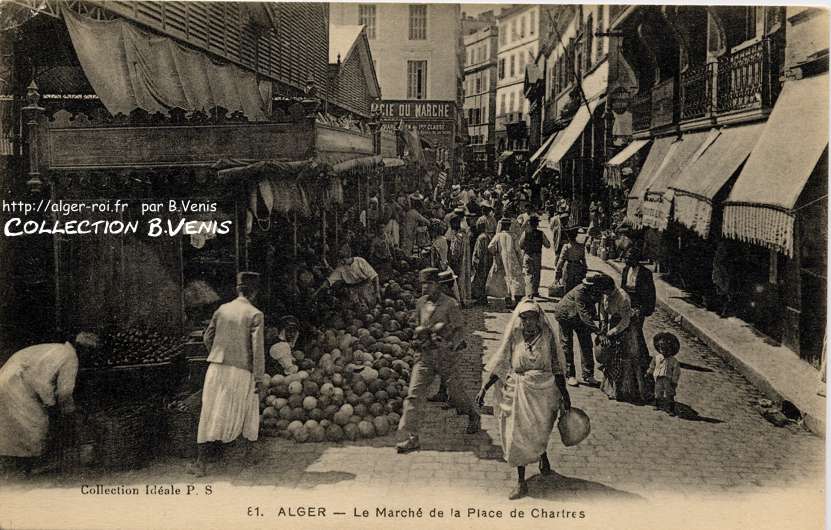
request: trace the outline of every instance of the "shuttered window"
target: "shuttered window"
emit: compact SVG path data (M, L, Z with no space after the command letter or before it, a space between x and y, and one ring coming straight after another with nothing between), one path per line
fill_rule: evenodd
M376 6L374 5L361 4L359 7L359 17L358 24L365 26L368 39L372 40L376 38Z
M427 40L427 5L409 5L409 40Z
M408 61L407 80L407 95L408 99L426 99L427 85L427 61Z

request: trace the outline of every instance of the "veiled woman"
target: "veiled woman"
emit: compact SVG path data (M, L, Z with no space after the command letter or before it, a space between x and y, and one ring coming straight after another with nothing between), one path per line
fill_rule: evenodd
M525 465L539 461L541 475L551 474L551 466L546 452L549 439L560 409L570 409L571 403L564 375L566 368L565 356L560 344L557 324L548 319L540 305L531 299L524 299L516 307L505 331L500 347L487 361L485 370L490 376L477 397L477 402L482 406L486 391L495 384L494 410L499 422L501 443L505 460L517 469L518 484L508 497L513 500L527 495L528 488L525 478Z

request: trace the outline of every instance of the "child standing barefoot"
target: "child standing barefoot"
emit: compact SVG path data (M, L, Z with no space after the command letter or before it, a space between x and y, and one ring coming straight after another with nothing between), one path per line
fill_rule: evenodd
M681 372L680 363L676 357L680 349L680 343L676 336L667 332L660 332L654 337L653 344L657 352L650 365L648 372L655 378L655 410L665 410L670 416L676 416L675 397L677 385Z

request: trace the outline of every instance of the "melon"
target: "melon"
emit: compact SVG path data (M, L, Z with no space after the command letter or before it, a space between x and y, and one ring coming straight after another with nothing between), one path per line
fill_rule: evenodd
M303 389L303 384L299 381L294 381L289 384L288 389L290 394L296 395L301 393Z
M309 417L313 420L319 421L323 419L323 413L322 409L318 407L319 408L315 408L309 412Z
M344 413L348 416L350 416L354 414L354 409L353 405L349 404L344 404L339 410L339 411Z
M291 420L293 415L293 413L292 408L288 406L285 406L279 409L279 417L284 420Z
M325 409L328 405L332 404L332 396L322 395L318 398L318 407L322 409Z
M330 383L324 383L320 388L320 395L323 396L329 396L331 397L334 393L334 386Z
M285 377L280 374L278 374L271 377L270 384L271 386L275 386L280 384L284 382Z
M297 407L299 408L293 408L292 411L292 419L301 421L305 421L307 419L306 416L306 411L301 407Z
M299 394L292 394L287 401L288 405L292 408L302 407L303 401L303 396Z
M390 384L386 387L386 391L387 393L389 398L392 399L400 396L399 387L395 384Z
M350 416L339 411L333 415L334 416L333 420L335 424L343 426L350 422Z
M319 425L318 421L312 420L307 420L304 424L305 428L311 431L311 430Z
M349 440L353 441L357 440L359 436L359 432L358 428L356 424L349 423L343 427L344 436Z
M368 387L368 391L374 393L384 388L384 382L380 380L376 379L369 383Z
M354 393L358 395L360 395L367 391L367 386L365 382L361 380L359 380L354 383L352 388Z
M265 401L266 406L271 407L280 408L275 406L278 398L277 397L272 395L267 395L269 396L266 396L264 401Z
M349 422L354 424L356 425L362 421L362 418L359 416L354 415L349 418Z
M400 416L398 413L392 412L387 415L388 420L390 425L394 427L398 427L397 426L400 421Z
M370 438L375 435L375 431L374 427L372 423L368 421L361 421L358 425L359 432L362 438ZM297 432L295 432L295 438L297 438Z
M326 428L326 440L333 442L339 442L343 440L345 435L344 430L338 425L331 425Z
M281 383L272 388L274 396L285 398L289 396L288 384L284 383Z
M281 420L278 420L275 426L275 428L279 431L283 431L287 429L290 422L289 421L284 419L279 419Z
M332 384L337 387L339 387L343 385L344 381L344 379L342 375L338 373L334 373L332 377Z
M379 370L379 378L386 380L391 379L395 375L393 370L391 368L385 367L381 367Z
M365 382L370 383L378 379L379 373L378 371L370 367L368 367L361 371L361 377Z
M374 404L374 395L368 391L363 393L360 397L360 402L366 406L369 407L373 402Z
M319 394L319 386L314 381L308 380L303 383L303 393L308 396L315 396Z
M302 426L293 431L293 439L297 442L301 443L307 441L309 437L309 431L304 427Z
M387 434L390 430L390 426L387 417L383 416L378 416L373 419L373 425L374 429L378 436L383 436Z
M367 415L367 406L363 404L359 404L354 407L354 415L359 417L363 417Z
M326 419L323 419L319 421L319 424L326 429L328 429L329 426L333 424L332 423L330 420Z
M339 407L334 405L329 405L324 409L324 413L323 414L324 418L331 420L333 419L335 414L339 411Z
M273 407L268 406L270 407L265 408L263 412L263 417L266 418L275 418L279 415L278 414L277 410Z
M304 409L310 411L316 408L318 403L316 397L308 396L303 399L302 405Z
M386 413L384 405L380 403L373 403L369 408L369 413L374 417L381 416Z
M360 398L357 394L353 392L349 392L346 396L346 401L348 404L355 405L359 403L360 402Z
M374 393L374 395L377 402L386 402L389 397L388 393L384 390L380 390Z
M288 431L293 433L293 432L302 427L303 427L303 422L299 421L291 421L288 426L287 429Z
M288 400L284 398L276 398L273 406L277 409L279 410L286 406L288 404Z
M301 381L306 379L310 376L309 375L308 371L304 370L301 370L296 374L299 380L301 380Z
M296 361L301 361L305 359L305 355L303 351L299 350L292 351L292 355Z

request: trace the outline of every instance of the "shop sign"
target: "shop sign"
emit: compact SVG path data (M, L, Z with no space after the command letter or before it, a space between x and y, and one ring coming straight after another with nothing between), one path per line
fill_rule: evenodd
M652 127L659 127L673 123L673 118L674 80L670 79L654 87L652 91Z
M380 114L382 120L386 121L389 120L445 120L454 121L455 117L456 103L451 101L423 101L405 100L401 101L393 100L387 100L372 104L372 112Z

